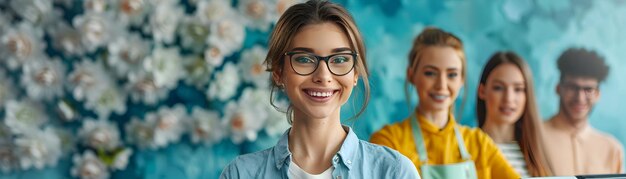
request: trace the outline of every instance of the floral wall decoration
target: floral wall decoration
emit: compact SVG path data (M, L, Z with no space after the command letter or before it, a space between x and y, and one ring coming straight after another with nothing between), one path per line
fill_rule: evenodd
M156 155L186 151L199 163L210 163L216 159L206 157L213 147L229 151L233 157L245 151L237 147L256 141L260 134L266 140L275 140L289 126L283 114L275 110L269 103L269 76L265 70L266 41L272 26L283 11L299 0L83 0L1 0L0 5L0 143L0 167L2 176L24 177L41 175L82 178L147 177L153 175L145 172L162 162L145 163ZM198 167L195 176L216 176L232 157L206 167Z
M12 178L217 178L225 166L238 155L262 150L272 146L289 126L284 114L270 106L269 74L262 63L268 50L267 41L278 17L290 6L303 0L0 0L0 179ZM463 88L469 95L461 111L462 101L457 101L457 119L462 124L475 126L475 94L482 67L492 53L501 50L515 51L528 62L533 72L537 100L542 118L547 118L558 112L558 95L553 91L559 78L555 60L565 48L580 47L594 50L604 56L611 69L606 83L601 86L602 96L590 117L591 125L626 144L626 121L622 120L622 101L626 101L626 83L619 78L626 75L626 50L626 3L621 0L594 1L576 0L423 0L332 0L347 8L352 14L365 40L370 74L371 96L367 109L358 119L343 122L352 127L360 139L367 140L372 133L387 124L403 120L409 113L403 90L405 78L406 58L413 39L424 27L434 25L458 35L464 42L467 61L467 81ZM350 119L360 108L359 99L363 85L359 84L348 102L342 109L342 119ZM279 97L278 105L284 107L290 103Z

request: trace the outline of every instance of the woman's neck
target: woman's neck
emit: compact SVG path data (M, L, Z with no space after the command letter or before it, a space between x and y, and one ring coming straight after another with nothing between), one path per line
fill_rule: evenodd
M314 119L307 116L302 113L294 111L294 121L291 129L289 133L289 149L292 154L292 160L302 169L312 174L320 174L331 166L332 157L340 150L341 146L347 135L347 131L345 131L341 125L338 111L327 118Z
M447 123L448 123L449 117L449 110L432 110L428 109L425 107L420 105L419 107L418 105L417 111L420 115L424 116L428 121L432 123L439 128L444 128Z
M488 118L487 118L484 125L482 126L482 130L486 133L492 138L494 142L499 143L509 143L515 141L514 132L515 129L514 124L498 123L492 121L496 120L498 119Z

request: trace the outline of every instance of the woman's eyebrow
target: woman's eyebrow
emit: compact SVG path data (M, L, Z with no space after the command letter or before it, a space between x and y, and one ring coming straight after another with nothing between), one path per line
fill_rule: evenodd
M331 51L331 52L335 53L347 51L352 51L352 49L347 47L342 47L340 48L336 48Z
M314 52L312 48L298 47L291 49L291 51L303 51L312 53Z

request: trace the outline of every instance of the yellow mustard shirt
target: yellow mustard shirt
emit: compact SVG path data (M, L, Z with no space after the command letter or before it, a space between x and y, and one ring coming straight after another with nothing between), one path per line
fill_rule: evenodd
M461 134L467 150L475 164L477 172L478 178L483 179L488 179L492 178L497 179L520 178L520 176L506 160L492 140L487 134L476 128L473 129L462 125L458 125ZM463 162L454 133L454 125L457 125L452 115L450 115L449 121L444 128L440 129L420 115L418 115L418 120L423 134L424 140L428 154L428 160L429 164L449 164ZM387 125L379 131L372 135L370 141L373 143L383 145L395 149L410 159L419 171L421 165L413 138L410 119L415 119L411 117L395 124Z

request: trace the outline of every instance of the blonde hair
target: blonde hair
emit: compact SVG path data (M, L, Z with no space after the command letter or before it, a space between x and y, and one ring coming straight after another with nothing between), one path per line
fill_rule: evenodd
M411 109L409 87L409 82L412 76L417 69L420 61L420 58L426 48L431 47L450 47L454 49L457 53L462 62L462 70L461 68L462 81L465 82L466 80L466 61L463 44L459 38L452 34L435 27L426 27L415 39L412 47L408 57L407 79L405 82L405 94L408 105ZM464 108L464 102L467 96L467 90L464 90L463 98L463 104L461 110Z
M357 74L362 78L364 86L364 97L363 105L358 113L352 119L361 115L364 111L369 101L370 86L368 80L368 73L365 52L365 47L360 33L353 18L346 9L332 2L316 0L310 0L310 1L292 6L285 11L276 24L269 39L269 49L264 63L267 65L267 71L271 72L273 77L275 75L280 75L285 64L284 55L291 46L291 42L293 38L299 31L303 27L308 25L325 23L329 22L338 25L346 34L350 40L352 49L358 54L355 63L355 69ZM280 88L276 81L271 80L271 87L270 102L277 110L281 110L274 104L274 94L275 90ZM293 121L292 116L293 109L291 104L286 112L288 121L290 125Z

